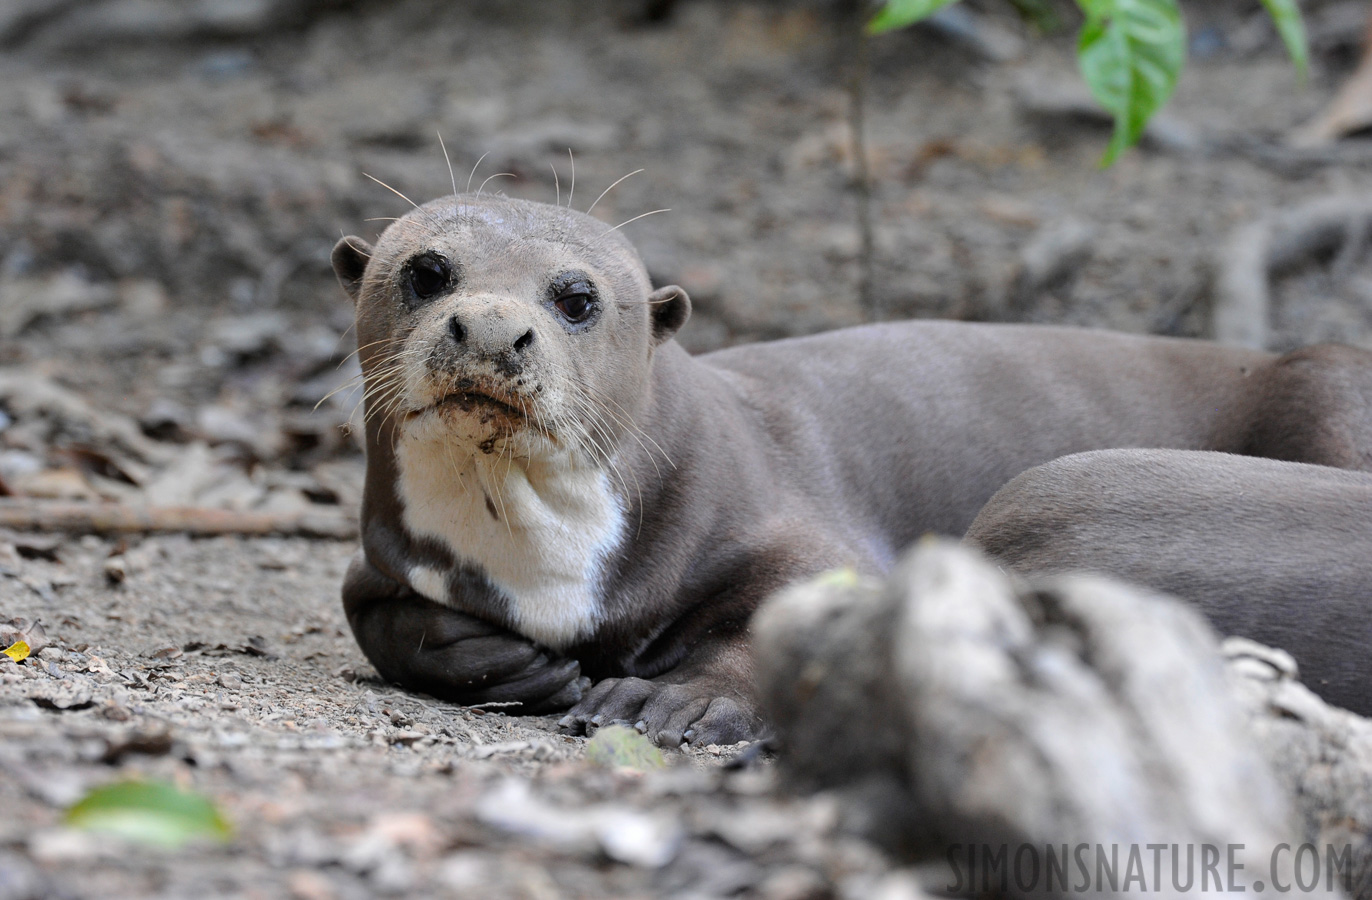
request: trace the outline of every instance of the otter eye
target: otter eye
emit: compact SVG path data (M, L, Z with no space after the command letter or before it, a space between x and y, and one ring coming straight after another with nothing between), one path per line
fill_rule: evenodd
M562 319L565 325L584 326L595 318L600 307L597 287L588 276L581 272L572 271L562 273L553 279L548 289L548 302Z
M561 294L554 300L554 305L562 315L572 322L581 321L590 312L591 298L589 294L572 290Z
M440 293L449 283L451 276L451 269L447 260L437 253L427 252L416 257L410 261L408 268L408 284L417 299L428 300Z

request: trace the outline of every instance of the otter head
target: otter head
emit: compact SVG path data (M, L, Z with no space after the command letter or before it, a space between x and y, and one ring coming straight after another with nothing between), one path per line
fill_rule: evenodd
M392 441L441 441L455 452L508 453L517 458L569 453L601 460L610 457L644 399L654 349L677 331L690 314L689 297L675 285L653 290L640 259L626 239L597 219L557 206L485 195L443 197L416 209L386 228L374 249L357 237L343 237L331 253L334 272L355 302L359 356L365 378L369 445L388 432Z

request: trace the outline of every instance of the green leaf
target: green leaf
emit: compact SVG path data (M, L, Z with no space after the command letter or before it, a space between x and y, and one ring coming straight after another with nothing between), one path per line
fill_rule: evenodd
M1301 77L1304 77L1308 69L1308 48L1305 28L1297 0L1261 0L1270 15L1285 46Z
M93 789L67 811L64 822L71 827L114 834L135 842L175 848L195 838L228 839L233 831L212 801L198 794L183 791L168 783L130 780L106 785Z
M586 757L593 764L606 768L628 768L642 771L663 768L666 763L661 753L648 738L633 729L620 725L613 725L600 728L587 744Z
M1176 0L1077 0L1087 17L1078 41L1078 65L1094 97L1114 116L1115 132L1101 162L1102 167L1111 165L1122 151L1138 142L1149 119L1167 100L1175 88L1185 56L1185 30Z
M889 0L866 25L867 34L876 35L909 26L925 19L958 0Z

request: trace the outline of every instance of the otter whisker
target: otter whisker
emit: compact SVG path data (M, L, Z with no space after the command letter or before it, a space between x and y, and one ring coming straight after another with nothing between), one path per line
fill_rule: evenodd
M574 414L588 419L595 433L583 426L581 430L583 440L581 444L585 452L609 464L613 462L613 455L609 450L615 443L614 434L606 415L607 411L598 409L593 400L580 389L571 394Z
M659 444L645 431L635 425L634 428L636 432L652 443L659 453L661 453L665 461L675 470L676 465L664 448ZM613 404L620 412L625 417L626 423L632 423L632 416L620 403L607 396L599 396L595 398L600 402Z
M524 410L526 414L532 417L535 429L556 446L557 440L552 433L543 410L539 406L535 405L532 409ZM521 408L525 404L521 398Z
M570 209L572 205L574 194L576 180L575 163L571 148L569 146L568 151L571 168L571 183L569 191L569 197L567 207Z
M336 368L340 368L350 360L359 354L364 350L381 344L392 343L400 343L400 339L391 337L387 337L361 345L349 353L341 360Z
M603 454L607 454L609 446L613 444L613 435L608 423L600 410L583 395L577 398L585 402L580 403L580 408L583 413L591 418L605 447L597 449Z
M369 174L364 172L363 175L407 202L426 219L431 229L436 231L442 228L442 222L435 217L432 213L424 209L417 203L394 187ZM396 223L404 226L418 223L403 218Z
M623 222L607 230L604 234L608 234L636 221L645 217L660 213L672 211L669 207L646 212Z
M436 133L444 156L451 182L454 196L457 194L456 182L451 160L447 150L440 131L436 129Z
M625 427L625 432L636 441L653 467L659 484L663 483L662 472L652 452L644 441L644 437L640 435L640 430L635 427ZM610 415L608 410L602 410L606 415Z
M505 476L497 482L493 480L490 486L495 496L495 501L499 507L501 522L506 526L507 534L513 540L513 531L509 516L505 505L502 488L504 483L509 477L509 473L513 463L512 457L510 466L507 466ZM500 450L500 454L494 462L490 464L490 474L494 476L496 467L499 463L505 452L509 447L508 441L502 441Z
M630 492L622 468L617 464L614 454L607 454L604 459L605 467L620 484L626 498ZM637 499L637 505L640 514L639 529L641 533L642 521L642 513L644 506L642 487L641 483L634 468L630 465L627 469L629 475L633 482L633 492ZM602 440L609 440L609 436L602 434Z
M474 165L470 173L466 186L466 192L471 193L471 186L475 173L484 159L489 155L490 151L487 151L480 156Z
M617 464L614 455L609 453L603 453L605 467L619 483L626 499L630 493L628 485L621 469ZM634 493L638 499L637 506L639 512L638 535L642 532L644 503L641 483L633 466L628 466L628 472L634 483ZM608 445L612 443L613 438L603 420L601 420L594 410L588 407L583 407L583 411L591 415L593 422L600 423L594 427L600 432L601 440ZM587 443L591 443L592 439L588 431L583 429ZM586 400L583 396L578 399Z
M361 256L367 258L368 260L372 259L372 255L366 252L352 242L351 236L340 233L340 239L344 240L350 248Z
M647 447L637 433L638 429L630 423L619 421L607 408L594 406L594 401L591 401L592 405L587 411L600 423L599 429L603 434L606 445L610 447L617 443L610 428L611 423L619 425L622 430L637 441L654 467L659 483L661 482L661 472ZM607 449L605 453L607 463L613 464L616 454L612 453ZM637 485L638 481L636 471L630 466L630 471Z
M375 377L380 383L374 391L370 389L364 393L363 399L369 409L364 417L364 422L370 421L379 414L384 418L395 412L399 401L405 394L407 386L403 378L391 378L396 374L402 374L402 364L396 362L391 369L378 373Z
M468 491L462 472L462 468L456 455L456 449L450 442L443 445L445 459L451 472L458 484L459 489L464 493ZM447 521L451 524L456 525L459 512L455 505L449 512ZM438 494L434 494L430 502L436 502Z
M445 224L429 210L419 207L418 212L422 217L422 221L412 218L413 214L394 220L390 228L397 228L404 229L409 237L417 235L423 238L442 230ZM397 262L388 260L389 268L384 271L391 274L400 266Z
M385 344L391 344L393 345L401 343L403 339L392 336L387 336L364 344L358 345L356 349L349 353L347 358L350 358L364 350L373 347Z
M590 215L595 206L612 190L623 181L634 175L645 171L645 168L640 168L625 175L618 179L605 189L587 209L585 214Z
M364 171L363 175L367 178L373 181L379 185L395 194L402 199L411 204L417 210L422 209L417 203L398 190L375 177Z
M489 181L499 177L517 177L516 173L504 172L500 172L487 177L481 184L476 193L479 195L483 192L486 185Z
M618 424L623 431L632 437L640 446L655 469L659 482L662 480L662 474L651 449L645 441L650 442L670 465L675 466L670 457L653 438L634 422L633 417L619 404L610 397L598 397L590 392L584 385L578 385L579 397L587 404L593 404L603 416ZM619 409L621 413L616 413L608 407L607 403L612 404Z
M346 390L357 387L361 383L365 383L365 375L359 375L351 377L345 382L326 393L311 409L317 411L323 404L336 395Z
M383 389L391 386L393 376L403 373L411 360L405 357L398 357L380 366L374 367L369 371L363 371L362 377L369 395L374 396L378 395ZM398 385L401 381L395 381Z
M377 390L375 395L367 394L363 399L375 399L376 403L375 407L369 402L369 409L363 421L370 421L374 417L388 418L397 413L410 387L404 377L392 380L390 376L403 375L412 367L420 369L425 369L434 358L435 347L408 347L393 356L389 365L375 373L376 381L385 380ZM412 359L422 353L426 355L415 364ZM391 435L394 444L395 435Z

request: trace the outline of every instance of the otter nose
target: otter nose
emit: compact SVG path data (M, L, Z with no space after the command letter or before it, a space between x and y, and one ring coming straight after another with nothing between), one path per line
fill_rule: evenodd
M479 336L486 339L478 342L484 345L489 345L482 348L490 352L501 353L512 350L518 355L534 343L535 337L534 328L527 328L511 341L510 335L519 331L517 326L513 329L488 328ZM452 315L448 321L448 335L454 344L462 345L467 342L470 330L459 315Z

